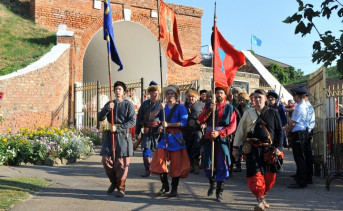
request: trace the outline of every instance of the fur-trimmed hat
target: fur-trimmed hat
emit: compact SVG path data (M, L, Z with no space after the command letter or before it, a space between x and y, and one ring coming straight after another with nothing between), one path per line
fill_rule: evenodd
M117 86L121 86L123 88L124 92L127 92L127 88L124 82L120 81L116 81L114 84L113 88L115 89Z
M152 81L151 81L147 90L148 93L152 92L157 91L160 93L161 93L161 89L156 82Z
M243 90L239 87L235 87L233 88L232 89L232 93L238 92L237 93L239 94L243 92Z
M227 94L228 90L228 88L218 86L218 87L215 88L215 92L218 92L216 91L220 90L224 91L225 95Z
M194 96L196 98L200 97L199 96L199 94L197 90L191 88L189 89L185 92L186 97L190 96Z
M165 96L167 96L167 92L169 91L173 91L176 96L176 99L178 99L180 95L180 91L179 86L172 84L171 84L167 86L164 91Z
M238 100L240 98L244 98L245 100L250 101L250 98L248 93L244 92L240 93L238 96Z

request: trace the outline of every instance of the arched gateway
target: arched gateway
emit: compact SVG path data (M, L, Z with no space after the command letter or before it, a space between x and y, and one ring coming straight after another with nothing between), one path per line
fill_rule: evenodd
M72 39L59 39L60 42L67 42L72 44L71 72L74 82L78 82L89 81L88 76L92 78L91 69L98 69L98 64L95 68L91 61L95 58L88 58L95 55L91 49L96 45L103 45L106 53L106 48L101 36L103 24L103 3L98 0L82 0L68 1L58 0L50 1L30 0L30 9L35 21L40 25L51 30L56 30L59 24L63 24L67 26L67 30L75 32ZM138 65L148 65L142 70L159 71L159 55L152 57L155 52L158 38L157 0L135 0L131 1L111 0L111 4L114 27L115 39L120 55L125 62L127 68L117 75L120 79L126 72L132 72L137 71ZM178 27L181 44L185 58L189 58L193 56L198 56L198 62L200 62L201 35L201 25L202 9L180 5L168 4L177 14ZM165 59L166 77L169 83L184 81L188 81L200 79L200 65L184 68L176 64L168 58ZM162 50L166 49L167 43L162 39ZM140 49L145 55L138 56ZM130 58L130 53L135 54L135 58ZM140 61L144 58L151 61ZM106 61L103 66L108 66ZM146 46L145 52L142 50ZM137 63L136 67L133 63Z
M154 35L147 28L140 24L129 21L119 21L114 23L113 23L116 45L124 67L123 71L117 72L118 66L113 63L111 67L113 81L119 80L124 81L134 81L143 77L147 84L152 80L160 82L160 66L158 41ZM109 81L108 76L108 67L107 48L106 43L103 38L103 30L102 28L94 34L87 47L83 59L83 82L89 82L100 81L101 84L108 84ZM163 79L166 80L167 61L163 50L162 55Z

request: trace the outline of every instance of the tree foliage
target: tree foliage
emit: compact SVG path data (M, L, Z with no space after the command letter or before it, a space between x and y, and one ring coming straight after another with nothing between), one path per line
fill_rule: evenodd
M302 72L299 68L296 72L294 68L295 67L283 68L278 65L279 64L271 63L269 69L270 73L272 73L278 80L281 84L285 84L291 81L296 80L300 77L303 76L303 70Z
M337 15L339 19L342 19L341 24L343 21L343 5L337 0L331 0L313 1L317 3L321 3L319 10L314 9L314 4L306 4L301 0L297 0L299 6L298 11L291 16L288 17L282 22L291 24L296 21L297 25L295 28L295 34L300 34L304 36L311 33L313 29L318 33L320 40L313 42L313 47L312 62L317 62L317 64L323 62L325 67L331 66L332 63L337 60L337 69L343 78L343 30L339 30L340 37L333 35L332 31L328 30L324 32L319 31L315 24L315 19L325 18L330 19L333 15Z

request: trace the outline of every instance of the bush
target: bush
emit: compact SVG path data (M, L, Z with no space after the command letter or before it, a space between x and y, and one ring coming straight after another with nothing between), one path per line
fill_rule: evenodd
M95 146L96 145L102 145L103 141L102 137L103 137L102 133L95 127L82 127L80 131L82 134L86 136L91 138L91 139Z
M6 134L0 135L0 165L18 165L23 162L37 163L42 162L47 159L61 159L74 160L83 156L87 156L93 154L93 144L92 139L81 132L74 129L65 128L63 129L47 127L40 127L34 130L22 129L17 133L12 134L11 130Z

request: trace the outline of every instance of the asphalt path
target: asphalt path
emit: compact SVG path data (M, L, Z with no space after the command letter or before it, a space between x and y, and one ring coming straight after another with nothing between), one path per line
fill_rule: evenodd
M52 181L50 186L33 195L27 200L14 206L11 210L15 211L30 210L109 210L192 210L252 210L257 203L255 198L248 188L245 175L245 165L243 161L243 172L234 174L226 183L222 203L215 201L215 195L207 198L207 191L209 186L207 178L202 173L197 175L191 174L187 179L180 179L177 198L157 197L157 193L161 187L159 176L155 175L147 178L142 178L143 167L141 151L137 150L131 160L128 177L126 184L126 196L122 198L116 198L114 193L109 195L105 192L110 184L106 176L100 161L101 157L97 154L91 156L84 160L65 166L48 166L26 165L12 167L0 166L0 177L41 177ZM268 193L266 198L271 207L267 210L343 210L343 181L332 181L330 191L325 190L325 179L321 177L313 177L313 183L306 188L294 190L286 187L295 182L290 176L296 171L291 150L285 150L285 159L282 172L278 173L275 186Z

